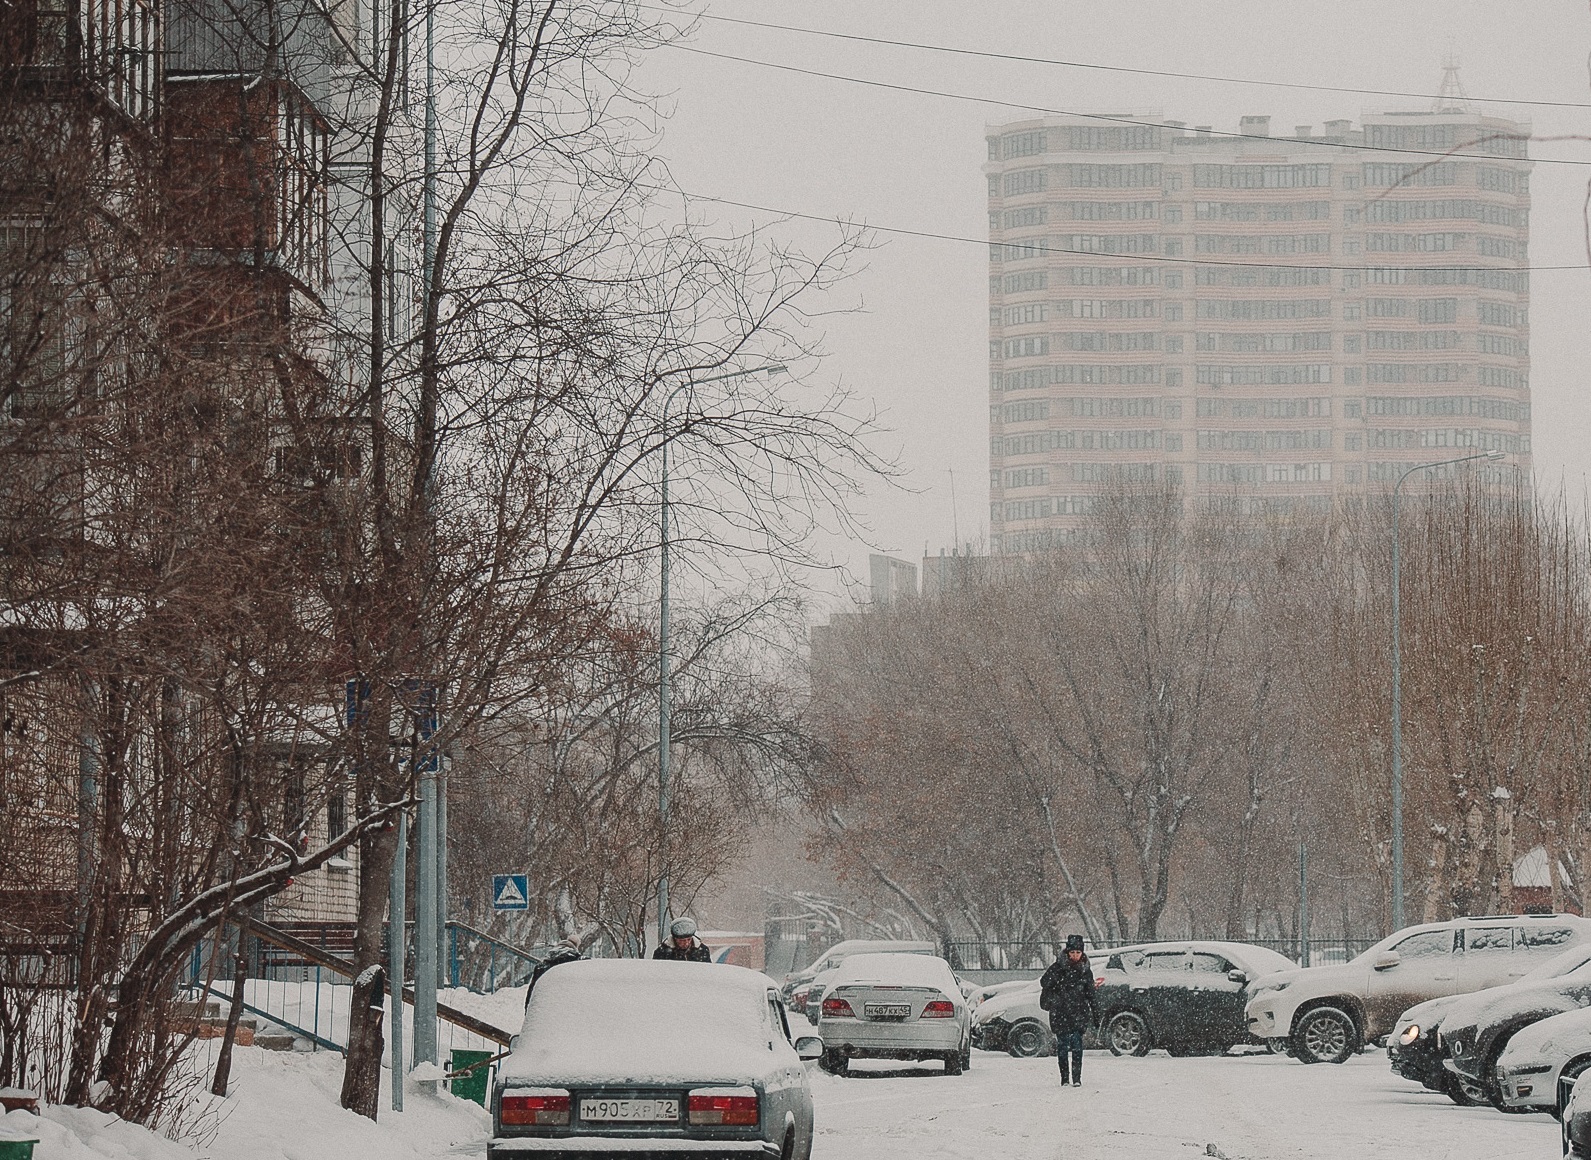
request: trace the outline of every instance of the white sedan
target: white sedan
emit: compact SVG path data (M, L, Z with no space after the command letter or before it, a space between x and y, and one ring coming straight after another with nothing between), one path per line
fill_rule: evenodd
M1503 1107L1525 1111L1556 1111L1556 1090L1559 1076L1576 1078L1591 1065L1591 1007L1555 1015L1524 1027L1511 1037L1500 1056L1496 1068L1497 1083Z
M935 955L887 954L853 954L836 970L822 1000L819 1029L823 1044L822 1068L843 1076L851 1059L943 1060L948 1074L961 1074L970 1064L970 1013L960 986L947 962Z

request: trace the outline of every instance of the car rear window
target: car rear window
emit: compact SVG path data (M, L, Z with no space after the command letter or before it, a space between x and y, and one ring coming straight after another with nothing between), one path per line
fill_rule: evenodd
M1569 947L1575 936L1575 932L1570 928L1552 927L1522 926L1517 929L1518 942L1523 947L1533 950L1549 950Z
M1398 943L1393 949L1403 958L1420 958L1444 956L1450 954L1452 946L1452 937L1449 931L1428 931L1412 935Z
M1192 960L1191 969L1195 972L1225 974L1233 968L1226 959L1211 953L1194 951L1191 956Z

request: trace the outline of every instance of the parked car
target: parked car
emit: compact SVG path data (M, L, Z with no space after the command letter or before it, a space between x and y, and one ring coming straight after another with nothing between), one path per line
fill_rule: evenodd
M1564 974L1543 978L1530 977L1515 983L1464 997L1447 1010L1440 1033L1446 1068L1484 1087L1488 1100L1502 1109L1504 1104L1496 1075L1497 1062L1510 1039L1523 1028L1549 1017L1591 1006L1591 962L1576 948L1558 960L1576 964Z
M809 1157L813 1138L813 1107L804 1060L819 1058L823 1044L813 1036L792 1040L777 991L765 975L732 965L597 959L570 963L546 974L531 994L521 1034L500 1066L491 1101L492 1131L487 1160L535 1160L604 1154L602 1141L612 1141L615 1152L638 1156L650 1145L672 1157Z
M985 1002L998 996L1014 991L1030 989L1037 986L1037 978L1010 980L974 988L967 996L968 1005L975 1011Z
M1591 1082L1582 1083L1573 1079L1560 1080L1558 1105L1560 1109L1561 1133L1564 1160L1591 1160Z
M1097 982L1101 1016L1100 1040L1116 1055L1142 1056L1157 1046L1174 1055L1220 1054L1239 1044L1257 1042L1246 1029L1244 1011L1252 982L1296 966L1292 961L1274 951L1244 943L1192 941L1145 944L1109 951Z
M993 1051L1005 1051L1014 1056L1027 1058L1055 1054L1056 1040L1048 1025L1048 1015L1039 1005L1039 980L1032 980L985 1000L972 1014L972 1043L981 1049Z
M1245 1014L1250 1032L1262 1040L1286 1039L1289 1052L1304 1062L1344 1062L1367 1043L1390 1034L1399 1014L1422 1001L1447 995L1463 994L1514 981L1556 953L1591 940L1591 922L1573 915L1475 917L1405 928L1377 943L1345 965L1293 969L1255 983Z
M1478 1079L1448 1068L1440 1031L1451 1009L1472 999L1474 995L1451 995L1417 1004L1401 1015L1388 1039L1388 1055L1394 1072L1448 1095L1455 1103L1466 1106L1490 1102L1486 1086ZM1523 986L1537 981L1564 976L1591 961L1591 943L1585 943L1553 956L1510 986ZM1490 995L1499 989L1493 988L1474 994Z
M1496 1065L1496 1083L1504 1106L1523 1111L1547 1111L1557 1115L1556 1094L1559 1079L1576 1079L1591 1066L1591 1007L1548 1017L1518 1031L1505 1046Z
M1419 1083L1431 1090L1445 1092L1457 1105L1470 1106L1487 1102L1484 1086L1446 1068L1438 1031L1444 1014L1463 996L1446 996L1416 1004L1401 1015L1388 1039L1388 1054L1393 1072Z
M897 940L845 940L828 948L810 966L786 975L781 985L781 993L788 1000L796 989L804 984L809 984L819 975L833 970L852 953L912 953L933 955L938 953L938 946L932 942Z
M844 1076L852 1059L943 1060L947 1074L959 1074L971 1065L970 1015L956 979L947 962L936 956L894 953L851 954L835 971L821 1005L820 1032L823 1039L822 1068Z

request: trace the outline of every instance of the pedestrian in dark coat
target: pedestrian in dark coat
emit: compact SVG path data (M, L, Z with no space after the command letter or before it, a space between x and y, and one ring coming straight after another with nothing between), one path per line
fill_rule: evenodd
M696 938L697 926L694 920L687 917L676 920L670 927L670 943L657 947L653 955L653 959L710 963L712 959L710 949Z
M559 942L548 955L535 966L529 979L525 1000L527 1008L531 995L540 979L551 968L568 962L579 961L582 957L577 939L567 936Z
M1041 979L1040 1006L1048 1012L1051 1028L1057 1037L1057 1053L1062 1086L1080 1085L1083 1056L1083 1035L1099 1023L1099 1010L1093 969L1085 953L1082 935L1068 935L1063 955L1047 969Z

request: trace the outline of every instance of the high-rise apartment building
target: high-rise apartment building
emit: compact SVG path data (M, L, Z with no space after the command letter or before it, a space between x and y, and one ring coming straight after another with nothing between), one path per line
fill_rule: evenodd
M1267 117L1245 117L1238 135L1186 128L1153 115L1036 118L992 127L988 133L991 546L1005 553L1038 550L1068 536L1107 477L1179 478L1194 497L1231 496L1244 505L1326 506L1342 490L1386 485L1409 465L1494 448L1507 457L1479 468L1508 478L1529 470L1527 126L1442 102L1437 112L1381 114L1272 137Z

